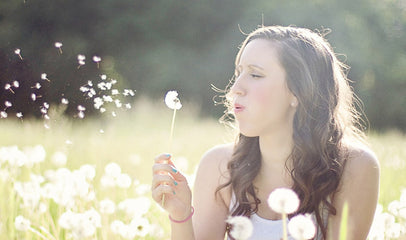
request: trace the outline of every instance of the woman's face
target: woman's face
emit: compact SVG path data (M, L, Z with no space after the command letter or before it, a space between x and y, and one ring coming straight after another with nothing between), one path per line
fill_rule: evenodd
M246 136L252 137L270 133L292 127L293 117L297 103L297 99L288 89L285 76L286 74L279 61L275 46L271 41L263 39L257 39L248 43L243 50L236 68L236 77L235 82L231 88L230 93L233 100L233 110L241 133Z

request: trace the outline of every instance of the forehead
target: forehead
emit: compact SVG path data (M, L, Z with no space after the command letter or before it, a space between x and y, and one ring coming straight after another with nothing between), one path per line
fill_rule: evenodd
M247 65L257 65L265 69L281 68L283 69L280 63L277 50L276 44L269 40L263 39L256 39L251 41L243 48L237 64L242 66Z

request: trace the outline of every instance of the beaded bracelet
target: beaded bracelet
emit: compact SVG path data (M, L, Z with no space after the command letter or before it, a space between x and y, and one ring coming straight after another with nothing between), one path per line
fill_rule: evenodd
M174 222L175 223L183 223L187 221L193 216L194 212L194 208L193 205L191 208L191 212L189 216L183 220L179 220L181 221L173 219L169 214L169 217L170 221Z

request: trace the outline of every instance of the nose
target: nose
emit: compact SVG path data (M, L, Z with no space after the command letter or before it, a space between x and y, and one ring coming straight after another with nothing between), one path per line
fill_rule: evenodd
M244 95L245 93L245 88L243 87L242 80L241 76L235 79L235 81L230 89L231 96L232 95Z

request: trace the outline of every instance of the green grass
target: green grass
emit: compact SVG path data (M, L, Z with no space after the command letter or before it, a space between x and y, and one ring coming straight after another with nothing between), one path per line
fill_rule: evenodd
M103 118L90 118L82 120L66 119L59 114L59 110L50 111L51 118L50 129L44 129L42 121L30 120L21 121L1 119L0 124L0 146L16 145L21 149L27 146L34 146L40 144L46 149L47 155L45 161L32 169L27 169L20 174L17 180L26 179L30 171L42 175L46 169L57 169L50 162L50 158L55 151L64 151L68 157L67 168L74 170L85 164L95 165L96 175L94 182L97 199L109 197L117 202L125 198L135 196L133 188L126 190L117 190L113 192L102 189L99 184L105 165L111 162L115 162L119 164L124 172L143 183L147 184L151 183L151 169L154 157L160 153L168 151L172 111L164 106L162 102L150 103L145 100L141 100L134 104L132 111L120 112L116 118L111 117ZM217 144L233 141L233 132L214 119L198 117L198 107L186 103L182 109L178 111L175 125L172 152L175 159L181 157L187 159L188 166L184 173L192 174L202 155L211 147ZM381 182L379 202L384 205L384 209L392 201L399 198L401 189L406 187L406 136L396 131L384 133L370 133L369 140L372 148L379 158L381 165ZM22 201L12 193L10 186L0 180L0 221L1 225L0 236L7 236L11 239L22 239L23 235L13 229L15 216L24 213L17 205ZM154 204L148 217L150 221L158 224L164 228L164 239L169 237L169 223L165 215ZM51 215L37 220L41 223L46 223L49 218L58 216L58 208L49 203ZM117 236L108 235L111 240ZM68 139L73 144L65 144ZM98 237L103 236L99 229ZM66 236L61 232L62 240ZM28 238L34 237L28 233ZM140 159L139 163L133 159ZM49 229L52 226L43 226ZM104 133L99 132L102 128Z

